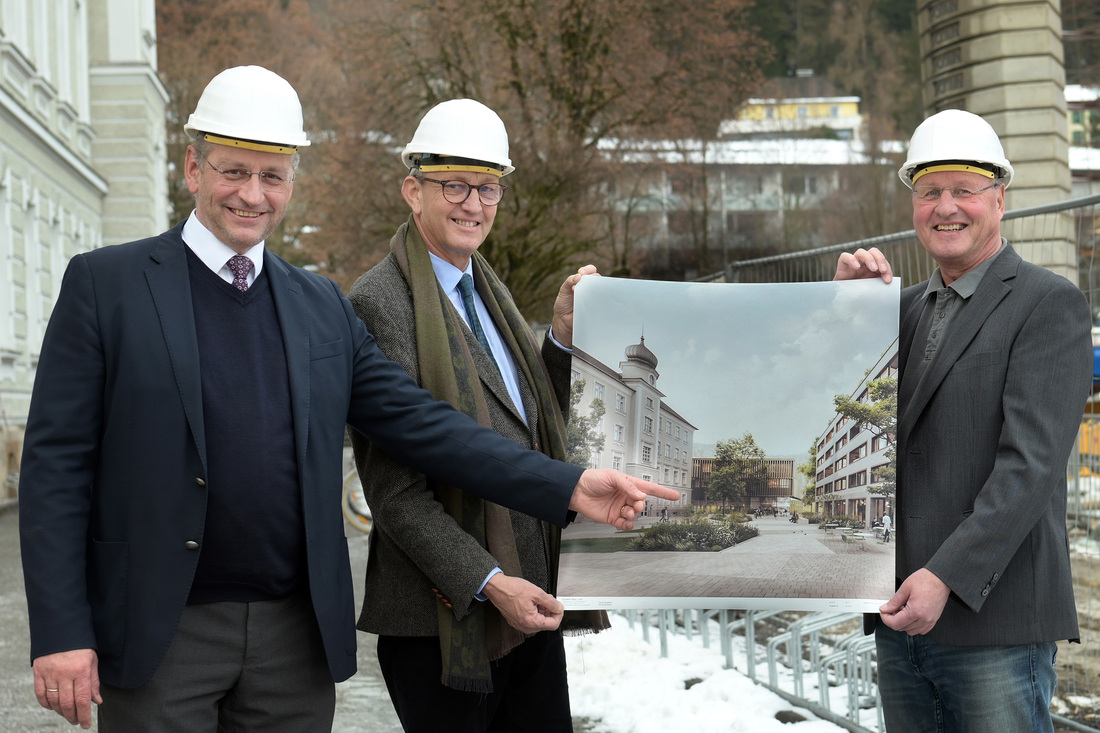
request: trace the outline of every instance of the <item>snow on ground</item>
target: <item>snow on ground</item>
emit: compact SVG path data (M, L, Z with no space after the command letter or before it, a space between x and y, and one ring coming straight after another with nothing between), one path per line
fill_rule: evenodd
M668 658L661 658L658 630L650 629L650 642L644 641L639 624L632 627L624 617L612 614L612 628L599 634L566 638L571 707L574 718L586 718L591 722L590 733L743 733L766 733L773 730L789 733L843 733L845 729L796 706L754 682L740 671L723 669L724 658L718 649L716 626L712 638L711 648L704 648L699 635L690 640L681 635L668 635ZM838 686L830 697L832 711L841 712L846 704L844 688ZM817 701L817 673L804 674L805 694ZM735 667L745 667L744 639L735 636ZM780 664L779 688L790 690L791 672ZM759 679L768 680L767 664L759 653L756 672ZM874 729L875 710L864 710L862 725ZM789 720L790 711L805 720L792 723L782 723L777 714ZM689 686L690 680L701 680Z

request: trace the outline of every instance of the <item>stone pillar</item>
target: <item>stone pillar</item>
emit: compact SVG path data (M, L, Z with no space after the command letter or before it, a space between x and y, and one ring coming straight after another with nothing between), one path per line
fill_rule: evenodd
M165 112L168 95L156 72L155 0L89 0L88 40L90 101L90 117L97 136L91 150L95 167L108 181L109 191L104 201L102 239L104 246L156 235L168 228L167 214L168 198Z
M926 116L948 108L964 109L984 117L998 133L1016 176L1005 197L1008 211L1067 200L1071 190L1069 165L1060 0L918 0L923 96ZM1072 214L1063 213L1006 222L1002 230L1024 258L1076 280L1077 258Z

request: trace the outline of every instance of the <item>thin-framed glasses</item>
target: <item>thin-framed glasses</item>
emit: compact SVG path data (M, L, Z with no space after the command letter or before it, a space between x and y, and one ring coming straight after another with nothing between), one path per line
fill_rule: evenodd
M200 152L196 149L195 153L217 173L222 181L229 185L236 186L241 186L248 182L253 175L257 176L263 188L272 191L286 191L294 179L292 175L288 176L284 174L270 171L251 171L246 169L236 168L221 169L214 165Z
M420 180L436 183L441 185L443 196L450 203L457 204L465 202L468 198L472 189L476 188L481 203L486 206L495 206L501 201L508 186L498 183L486 183L475 186L460 180L438 180L420 176Z
M964 201L969 200L981 193L991 189L1000 184L996 182L983 188L977 189L971 189L963 187L952 187L948 188L933 186L915 186L913 189L913 197L919 201L928 203L937 202L941 199L944 191L948 191L954 200L959 201Z

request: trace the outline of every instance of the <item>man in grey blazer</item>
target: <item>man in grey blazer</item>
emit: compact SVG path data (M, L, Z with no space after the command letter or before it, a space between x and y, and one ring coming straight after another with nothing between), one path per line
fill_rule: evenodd
M365 496L375 520L359 629L378 634L378 657L392 700L406 731L572 731L559 603L553 596L561 531L543 521L484 502L393 461L380 446L353 432L352 439ZM589 265L565 280L555 304L552 331L540 345L492 269L477 251L488 235L505 188L500 179L512 170L505 127L496 113L473 99L445 101L427 112L401 157L410 170L401 190L413 213L391 240L391 254L354 283L348 297L384 351L429 391L514 441L557 458L565 456L563 411L568 410L573 286L596 269ZM565 614L565 625L575 630L598 630L607 626L604 613Z
M905 289L901 295L897 506L895 511L897 592L881 609L877 628L878 678L889 731L1053 731L1049 706L1055 683L1056 641L1079 639L1066 533L1066 467L1091 385L1090 311L1082 291L1064 278L1024 261L1000 235L1005 191L1014 173L992 128L980 116L949 109L929 118L915 130L900 177L913 190L914 226L922 244L939 266L928 281ZM880 251L860 251L840 257L836 279L892 275Z

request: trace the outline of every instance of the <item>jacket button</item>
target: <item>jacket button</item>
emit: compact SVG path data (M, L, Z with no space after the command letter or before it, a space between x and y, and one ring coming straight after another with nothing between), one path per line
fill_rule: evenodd
M206 483L204 479L200 477L196 477L195 481L196 481L197 485L202 486L206 486Z
M189 550L196 550L199 548L199 544L194 541L187 541L185 544L185 548Z

